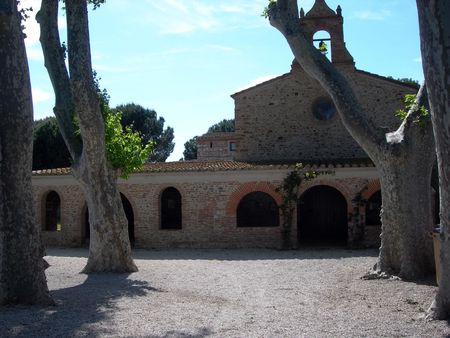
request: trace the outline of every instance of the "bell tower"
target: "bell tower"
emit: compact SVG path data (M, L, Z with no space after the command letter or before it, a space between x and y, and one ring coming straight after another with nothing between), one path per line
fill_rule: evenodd
M335 64L343 64L354 65L354 61L353 58L346 48L344 40L342 10L340 6L337 7L336 12L331 9L326 3L325 0L315 0L315 3L309 12L305 13L302 7L300 11L300 25L302 26L307 38L311 40L311 43L314 43L314 35L319 31L326 31L330 37L329 39L320 39L320 46L326 46L331 44L331 62Z

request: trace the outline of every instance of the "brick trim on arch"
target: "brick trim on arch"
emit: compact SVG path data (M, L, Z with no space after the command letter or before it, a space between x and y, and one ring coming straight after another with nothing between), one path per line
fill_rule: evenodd
M375 179L370 181L369 182L364 190L362 194L362 199L367 201L374 193L380 190L381 190L381 185L379 179Z
M279 206L282 202L282 198L280 194L276 191L276 187L272 184L268 182L250 182L243 184L232 193L229 198L226 208L226 214L229 216L235 215L239 203L243 197L252 192L257 192L257 191L266 193L270 195L275 201Z
M177 190L181 197L181 228L176 230L182 230L185 224L185 218L189 211L189 201L186 197L186 193L181 185L177 184L165 184L160 186L157 190L157 204L158 230L162 230L162 196L163 192L170 188L173 188Z
M39 207L38 206L37 212L39 212L38 218L40 221L39 225L42 232L47 232L46 227L46 207L47 197L49 193L54 192L58 195L60 203L59 202L60 214L60 224L64 224L65 220L64 211L63 213L64 199L63 194L60 190L53 186L50 186L43 190L39 193L38 199L38 203Z
M348 213L351 213L353 209L352 203L353 195L349 190L346 185L340 183L336 180L332 180L324 179L319 177L313 180L302 183L299 192L299 196L306 192L307 190L316 186L329 186L339 191L344 197L347 203L347 209Z

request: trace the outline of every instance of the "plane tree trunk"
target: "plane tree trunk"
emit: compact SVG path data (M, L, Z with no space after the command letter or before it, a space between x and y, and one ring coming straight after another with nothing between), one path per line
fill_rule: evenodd
M41 243L40 230L35 221L33 202L33 192L31 180L33 110L32 105L31 88L20 15L17 10L16 0L9 0L1 2L0 11L0 168L0 304L33 304L48 305L54 303L49 295L45 274L45 265Z
M66 9L68 36L68 52L70 77L64 62L64 50L61 46L57 24L58 12L58 0L43 0L37 18L41 28L41 42L44 53L45 63L54 88L56 98L54 111L65 142L73 159L72 171L84 191L89 210L90 236L90 247L87 265L82 271L86 273L97 272L135 272L137 268L131 256L131 249L128 233L128 226L117 185L118 169L113 167L106 158L104 121L97 92L93 81L86 0L66 0L65 5ZM77 126L80 132L81 142L76 136Z
M425 77L428 87L428 91L435 138L438 163L440 195L441 247L441 274L438 292L433 303L428 311L428 317L434 319L450 319L450 20L450 2L445 0L417 0L423 65Z
M305 36L299 21L299 14L296 0L279 0L269 6L268 14L271 25L280 31L286 39L297 61L306 72L320 83L334 101L344 126L371 158L380 171L383 204L382 219L382 231L380 253L376 269L377 274L394 274L406 279L416 279L428 274L433 268L432 243L430 234L432 230L431 203L431 174L434 155L434 143L430 121L426 121L423 127L413 122L419 115L419 103L427 102L423 85L417 96L416 104L412 107L399 129L387 135L383 129L376 126L363 110L347 79L321 54Z

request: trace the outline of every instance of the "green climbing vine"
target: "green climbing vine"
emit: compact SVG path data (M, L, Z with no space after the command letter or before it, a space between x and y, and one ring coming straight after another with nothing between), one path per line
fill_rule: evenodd
M294 170L287 174L282 183L277 189L277 191L282 197L282 204L279 206L283 220L282 225L282 249L292 249L291 237L292 227L295 211L300 198L299 193L300 186L302 182L311 180L317 177L319 173L312 171L305 171L304 166L300 163L295 165Z

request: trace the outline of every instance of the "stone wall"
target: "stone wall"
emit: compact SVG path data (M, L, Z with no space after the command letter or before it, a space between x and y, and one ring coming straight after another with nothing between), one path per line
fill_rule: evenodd
M235 160L246 161L279 161L294 160L299 161L362 158L368 157L346 130L342 124L338 114L325 121L318 120L312 113L312 107L319 98L329 98L317 81L308 76L295 62L292 71L282 76L233 95L235 100L236 136L239 140ZM403 101L404 94L416 92L416 89L398 82L360 71L355 70L353 66L335 66L347 77L362 105L363 110L372 118L376 125L392 131L400 125L400 120L395 116L395 112L404 106Z
M197 139L197 160L205 161L216 160L232 160L235 150L232 143L236 144L234 132L220 132L216 133L208 133L203 135Z
M237 228L236 223L236 210L240 200L247 194L253 191L262 191L272 196L278 205L282 202L276 190L289 171L288 169L261 169L259 170L247 170L204 172L186 172L133 174L128 181L120 181L120 190L130 202L133 209L134 219L135 247L140 248L192 247L216 248L253 247L263 247L276 248L280 246L281 240L280 227L262 228ZM43 231L43 239L45 244L53 246L79 246L85 244L84 234L85 220L85 201L81 190L75 180L70 176L33 176L33 182L35 195L36 221L42 225L44 221L44 206L46 194L52 190L57 192L61 199L61 231ZM349 218L349 245L353 240L352 198L372 180L377 178L376 168L339 168L331 175L326 175L310 182L302 188L302 192L315 185L331 185L342 193L347 201ZM175 187L182 195L182 230L163 230L160 226L160 195L166 187ZM291 236L295 244L297 236L295 225Z

